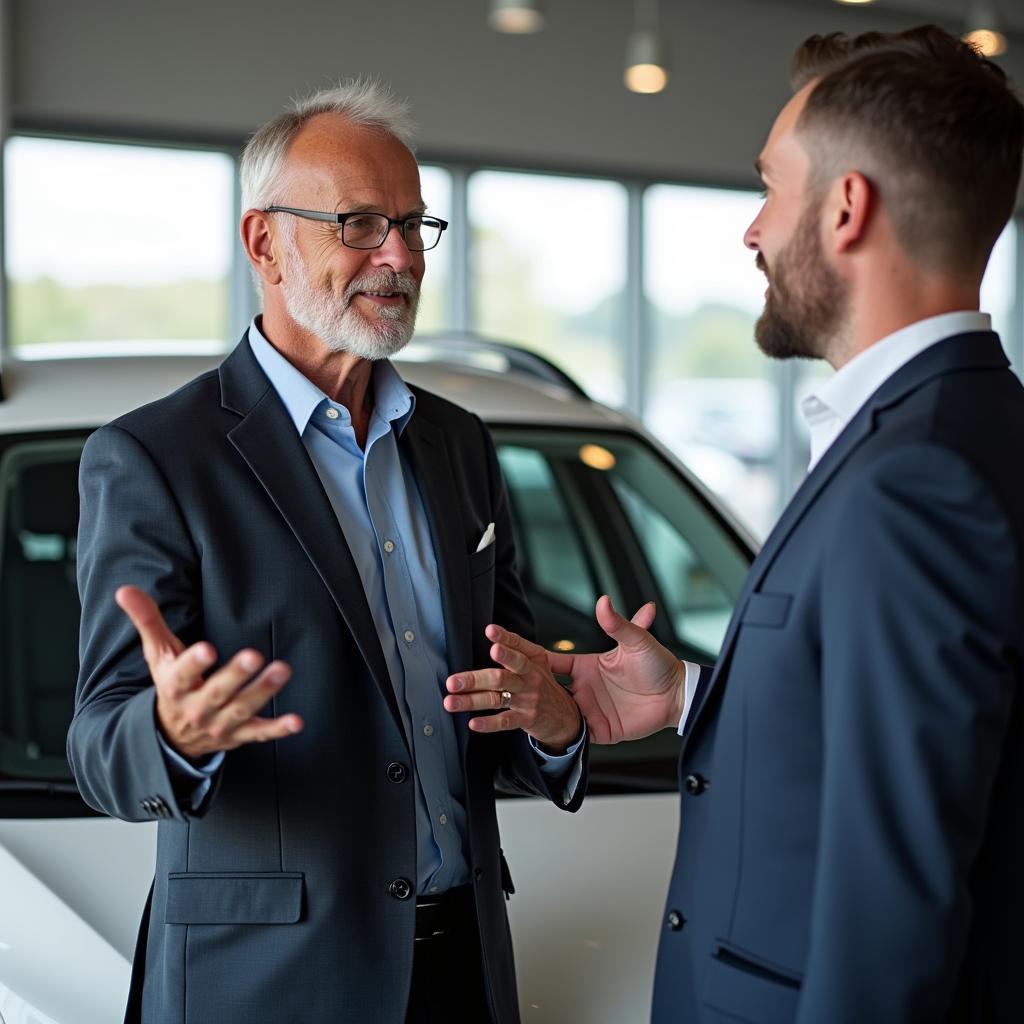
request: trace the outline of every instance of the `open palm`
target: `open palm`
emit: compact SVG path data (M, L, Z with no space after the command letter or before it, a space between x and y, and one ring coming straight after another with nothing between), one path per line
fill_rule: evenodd
M678 723L682 713L685 688L685 666L648 632L657 612L653 603L645 604L629 621L618 613L607 596L602 596L596 606L596 618L603 631L616 642L616 648L601 654L559 654L548 652L549 666L553 672L571 677L571 690L587 722L594 743L609 744L642 737Z

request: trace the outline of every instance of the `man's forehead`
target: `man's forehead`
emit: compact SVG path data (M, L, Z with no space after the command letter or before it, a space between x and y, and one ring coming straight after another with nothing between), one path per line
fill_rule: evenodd
M799 159L804 156L804 150L796 137L796 127L809 95L815 83L809 83L791 97L776 118L764 147L754 165L762 177L770 176L779 165L795 158Z
M337 200L369 206L383 202L398 202L406 206L419 201L420 183L418 166L411 152L398 140L377 130L354 124L338 116L322 115L311 120L296 137L286 157L286 174L292 185L324 195L333 194Z

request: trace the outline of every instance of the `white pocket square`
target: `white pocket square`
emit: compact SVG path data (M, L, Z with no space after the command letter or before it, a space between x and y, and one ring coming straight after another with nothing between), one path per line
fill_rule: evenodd
M495 543L495 525L492 521L488 525L476 548L476 553L480 552Z

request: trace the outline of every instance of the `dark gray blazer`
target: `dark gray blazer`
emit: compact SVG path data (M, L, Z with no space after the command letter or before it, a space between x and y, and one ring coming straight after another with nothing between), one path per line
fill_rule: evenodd
M357 571L327 495L285 410L244 340L221 366L166 398L116 420L91 436L82 458L79 568L82 605L81 676L67 750L78 785L91 806L128 821L160 819L155 882L135 961L129 1018L149 1024L403 1022L412 965L415 898L396 898L394 880L416 880L414 777L396 699ZM515 571L511 523L493 445L477 417L417 389L417 409L401 440L414 468L433 534L452 670L490 665L483 629L492 620L529 634L533 624ZM187 643L207 638L224 658L246 645L291 663L294 678L273 701L272 714L298 712L307 725L295 738L229 751L205 806L193 814L167 774L154 723L154 693L135 632L112 598L121 583L134 583L155 597L172 630ZM489 991L497 1022L518 1020L513 960L502 889L507 870L500 852L493 793L495 782L560 801L520 732L487 736L470 733L460 715L471 859ZM489 522L496 523L497 544L473 553Z
M920 354L879 388L809 475L756 560L728 631L716 671L703 672L680 759L681 831L659 954L653 1017L659 1023L923 1024L1024 1021L1024 978L1020 963L1024 889L1024 469L1024 395L993 333L952 336Z

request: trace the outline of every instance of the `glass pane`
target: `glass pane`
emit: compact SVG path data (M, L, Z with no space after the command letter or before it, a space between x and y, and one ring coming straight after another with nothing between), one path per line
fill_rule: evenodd
M520 507L528 510L528 514L520 519L518 526L522 560L529 568L532 588L544 597L558 601L584 614L591 614L598 596L570 516L546 458L537 451L521 447L504 446L500 449L499 458L503 474Z
M993 329L998 332L1005 348L1012 354L1013 348L1015 303L1021 284L1020 275L1024 272L1024 268L1018 269L1016 250L1018 225L1011 219L994 246L981 288L981 310L991 314Z
M227 154L13 136L5 146L6 193L4 202L11 342L22 358L138 351L223 351L229 346L229 279L236 228L233 215L234 163Z
M450 228L442 236L437 246L425 254L426 268L421 290L421 296L417 320L417 331L423 333L440 331L450 325L449 303L452 233ZM427 206L427 212L448 221L452 220L452 181L450 173L442 168L430 165L420 165L420 172L422 197Z
M18 778L64 780L70 778L65 750L66 736L73 710L78 664L78 631L80 611L75 575L78 506L78 464L83 442L82 438L20 439L15 437L6 441L0 465L0 682L0 775Z
M471 175L468 196L471 229L473 330L538 351L568 372L596 399L618 405L625 401L624 364L627 195L622 185L609 181L487 171ZM580 259L581 246L587 258Z
M684 535L641 494L621 478L615 478L612 482L648 559L649 566L658 582L665 611L670 615L675 632L682 641L704 652L710 660L720 647L732 612L734 601Z
M761 204L756 194L682 186L658 185L645 192L645 292L648 299L652 345L645 414L646 423L760 537L766 535L778 512L779 497L777 476L779 397L776 376L780 368L761 353L753 340L753 326L764 305L765 280L741 239Z

